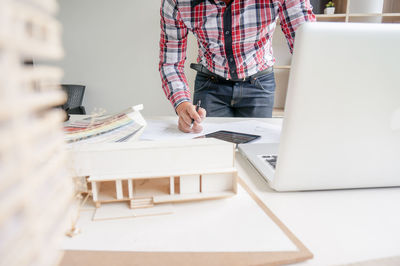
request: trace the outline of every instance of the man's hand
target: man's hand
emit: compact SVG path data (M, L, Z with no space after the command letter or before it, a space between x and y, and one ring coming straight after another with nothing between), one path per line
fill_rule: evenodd
M204 119L206 117L206 113L205 109L201 108L200 107L197 113L196 110L196 106L189 102L184 102L180 104L177 106L176 111L179 117L178 126L178 127L182 132L189 133L197 133L201 132L203 128L200 124ZM192 118L194 122L192 127Z

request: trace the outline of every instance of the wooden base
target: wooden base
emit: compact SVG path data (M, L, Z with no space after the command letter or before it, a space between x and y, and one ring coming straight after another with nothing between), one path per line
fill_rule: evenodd
M82 265L89 266L104 266L112 265L116 266L131 265L160 265L160 263L167 266L171 265L206 265L210 266L219 265L227 265L231 266L242 265L278 265L295 263L311 259L313 255L302 243L272 212L243 181L239 177L238 182L263 211L280 228L296 247L297 251L243 252L213 252L209 251L205 252L127 252L105 251L96 251L70 250L66 251L60 266L66 266L73 265L78 266Z
M298 255L300 252L241 252L237 253L219 252L123 252L101 251L66 251L60 266L80 265L91 266L107 266L111 265L116 266L137 265L160 266L158 265L171 266L181 265L202 266L218 266L227 265L231 266L254 265L280 265L300 262L312 258L312 253Z

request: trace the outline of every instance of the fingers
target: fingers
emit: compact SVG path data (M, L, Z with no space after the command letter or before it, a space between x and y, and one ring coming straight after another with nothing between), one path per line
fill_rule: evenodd
M188 133L192 132L192 128L190 122L189 124L185 122L182 118L183 117L179 117L178 124L178 128L183 132Z
M186 124L191 125L192 121L192 118L187 110L184 110L184 113L183 111L180 117L184 120L184 121Z
M202 132L203 128L200 124L201 123L194 122L193 126L192 127L192 132L194 133L198 133Z
M193 126L187 124L181 119L179 119L178 123L178 127L182 132L189 133L200 133L203 129L203 128L200 124L200 123L195 122L194 121Z
M200 107L198 111L196 111L196 107L192 104L188 102L187 102L180 104L177 109L177 112L179 116L178 125L179 130L186 133L197 133L201 132L204 128L199 124L205 119L206 115L206 110ZM192 121L194 121L193 125Z
M201 119L202 122L205 118L206 116L206 110L202 108L199 108L198 113Z
M188 109L187 107L187 111L191 119L195 119L193 120L199 123L201 123L201 118L197 111L196 110L195 106L193 105L191 105L191 107L190 105Z

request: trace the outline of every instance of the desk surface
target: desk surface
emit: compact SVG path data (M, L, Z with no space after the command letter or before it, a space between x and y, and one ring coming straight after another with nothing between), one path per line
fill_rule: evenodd
M339 265L380 258L400 256L400 214L399 210L400 198L400 188L355 189L347 190L300 192L274 192L259 174L241 155L237 153L236 160L236 166L241 177L256 194L307 247L314 255L314 259L301 263L301 265ZM236 118L207 118L207 122L214 122L219 123L245 120ZM277 125L282 124L282 119L260 119L260 121ZM151 117L151 119L170 120L177 119L172 117Z

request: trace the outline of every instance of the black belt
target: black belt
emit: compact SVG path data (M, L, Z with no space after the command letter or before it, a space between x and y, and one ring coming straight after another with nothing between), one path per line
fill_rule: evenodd
M213 79L216 79L224 82L228 81L235 82L245 82L256 78L273 72L273 67L270 67L255 74L245 78L241 79L227 79L220 76L208 70L207 68L200 64L191 63L189 67L195 70L199 73L209 76Z

